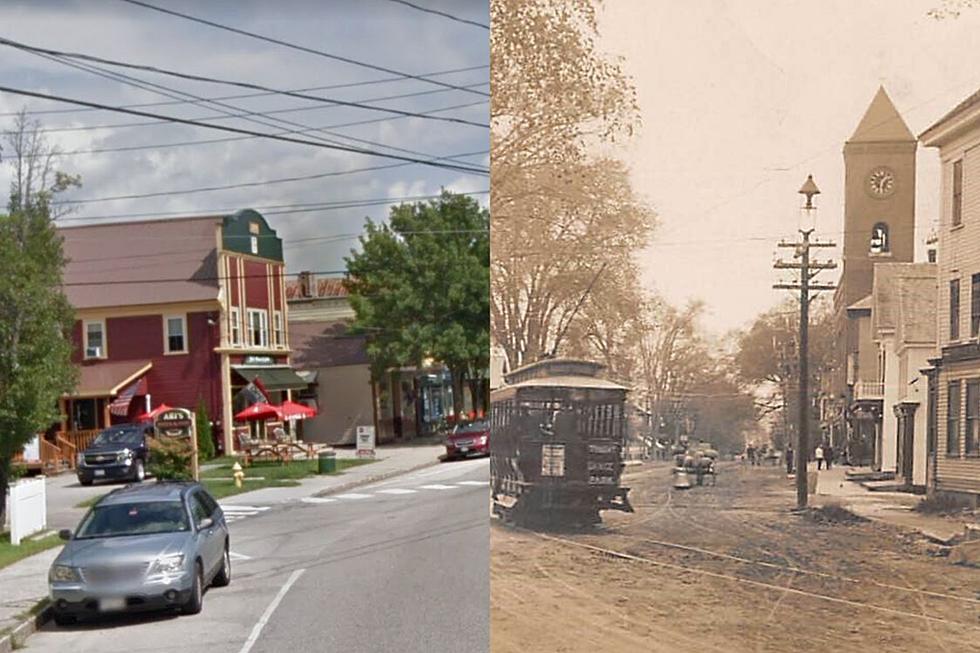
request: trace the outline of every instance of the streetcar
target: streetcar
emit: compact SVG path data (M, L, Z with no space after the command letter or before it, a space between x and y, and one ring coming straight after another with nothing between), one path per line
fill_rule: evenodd
M526 527L582 526L600 523L602 510L633 511L628 499L629 488L621 486L627 430L627 387L600 377L604 365L586 360L551 358L526 365L505 375L505 384L491 393L491 425L493 440L491 451L491 481L494 512L505 521Z

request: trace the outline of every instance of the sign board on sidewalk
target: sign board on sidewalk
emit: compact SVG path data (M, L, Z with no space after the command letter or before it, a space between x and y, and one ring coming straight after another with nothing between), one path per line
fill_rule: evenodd
M156 435L162 437L188 439L192 452L191 470L195 480L199 480L198 444L196 434L196 425L193 415L190 410L179 408L172 408L158 415L154 421L154 428Z
M10 522L10 540L13 545L19 545L23 539L46 528L46 497L45 476L29 480L23 480L10 486L8 495Z
M357 450L357 458L375 458L375 430L374 426L359 426L356 428Z

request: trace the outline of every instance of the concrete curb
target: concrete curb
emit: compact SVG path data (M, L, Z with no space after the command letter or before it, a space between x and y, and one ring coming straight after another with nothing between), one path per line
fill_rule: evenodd
M361 486L386 480L399 476L442 464L443 460L431 461L408 468L381 473L366 477L355 481L351 481L316 493L311 496L318 497L323 497L344 492Z
M10 653L16 649L24 646L26 639L46 624L52 617L52 610L49 604L47 606L48 599L45 598L37 604L45 606L36 614L25 618L20 624L16 626L7 634L0 637L0 653Z

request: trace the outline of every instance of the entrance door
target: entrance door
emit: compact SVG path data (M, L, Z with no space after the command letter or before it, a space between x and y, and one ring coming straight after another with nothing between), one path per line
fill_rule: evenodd
M900 448L900 467L904 480L905 485L910 486L913 484L914 437L914 407L911 410L903 408L900 420L900 430L899 434Z

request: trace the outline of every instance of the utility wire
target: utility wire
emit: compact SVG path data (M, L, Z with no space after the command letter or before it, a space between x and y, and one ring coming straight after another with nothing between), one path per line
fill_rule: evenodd
M482 23L462 18L449 13L425 7L403 0L388 0L392 2L399 4L424 12L440 16L462 23L468 24L488 30L490 29L489 25Z
M0 86L0 91L18 95L104 109L106 110L157 119L162 121L188 125L210 129L253 136L280 141L313 146L323 148L381 157L421 164L439 168L487 176L490 172L485 168L479 168L447 164L410 157L376 152L359 148L336 145L233 127L203 123L195 120L186 119L130 109L125 109L99 103L4 86Z
M429 78L424 76L407 73L315 49L222 24L179 12L163 8L138 0L121 0L124 2L162 13L178 17L219 29L311 54L378 71L445 87L489 96L489 94L481 93Z
M160 149L251 140L256 137L250 136L238 136L213 139L206 139L153 144L77 150L57 153L59 157L145 150L150 149ZM380 118L351 122L328 125L301 130L284 130L275 134L302 134L311 131L342 128L402 119L400 116L389 118ZM424 113L434 113L459 109L470 108L474 106L487 104L485 100L475 102L443 107L430 110ZM143 125L160 125L158 121L137 123ZM78 128L67 128L67 131L86 130L85 126ZM40 129L39 132L62 131L57 129ZM488 150L480 153L487 154ZM457 157L466 155L453 155ZM24 158L32 158L28 155Z
M404 81L402 77L389 77L381 79L294 89L289 90L296 92L304 92L355 87L399 81ZM93 112L99 109L59 109L26 111L27 115L40 115ZM380 98L360 100L366 102L448 92L455 89L434 89L430 90ZM456 73L488 69L489 65L481 65L427 73L422 76L438 76ZM172 101L170 102L153 102L121 105L125 108L141 108L187 104L189 101ZM239 99L271 96L278 94L271 92L239 94L212 98L216 100ZM0 117L10 117L17 116L21 112L0 112ZM478 84L464 85L463 88L475 88L489 84L489 82L483 82Z
M0 45L5 45L27 52L36 52L57 56L155 73L195 81L226 85L270 92L296 98L332 104L413 117L419 117L424 119L462 124L489 129L489 124L470 121L458 118L437 117L361 103L328 98L272 88L257 84L232 80L227 80L169 70L156 67L112 60L80 53L74 53L31 46L12 40L0 37Z
M177 98L181 96L192 98L194 104L216 105L223 108L205 107L227 117L236 116L251 122L276 129L280 128L280 124L270 124L254 116L268 117L265 112L247 112L243 114L233 114L232 112L242 111L240 107L217 100L213 100L127 75L119 73L97 66L74 62L62 57L56 57L39 53L31 53L43 58L108 79L172 98ZM271 117L272 121L306 130L320 131L334 137L362 143L375 147L385 148L431 159L435 158L431 154L384 144L369 140L314 128L304 124L279 118ZM318 139L328 143L342 145L342 143L313 135ZM454 160L450 157L443 157L442 160L469 165L468 162Z

